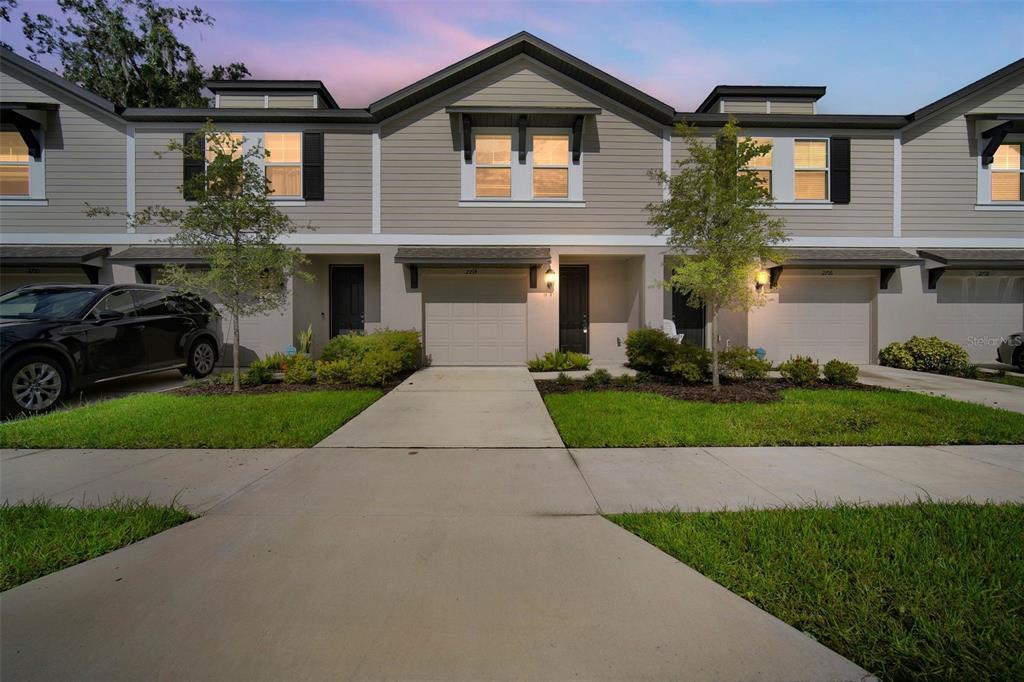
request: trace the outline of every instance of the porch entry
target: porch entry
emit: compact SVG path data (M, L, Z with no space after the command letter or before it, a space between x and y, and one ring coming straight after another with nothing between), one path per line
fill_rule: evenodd
M364 265L335 265L331 264L330 269L330 337L364 329Z
M676 327L677 333L683 334L683 342L705 347L706 312L704 306L694 307L687 302L687 295L673 289L672 294L672 317Z
M583 353L589 353L589 266L584 264L578 265L563 264L559 276L559 350Z

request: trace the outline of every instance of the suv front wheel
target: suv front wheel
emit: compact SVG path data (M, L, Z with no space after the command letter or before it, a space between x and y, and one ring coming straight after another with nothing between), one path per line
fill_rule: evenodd
M38 355L29 355L16 359L4 372L2 383L4 410L5 415L20 413L35 414L47 411L59 403L67 393L69 388L66 374L61 364L46 356Z

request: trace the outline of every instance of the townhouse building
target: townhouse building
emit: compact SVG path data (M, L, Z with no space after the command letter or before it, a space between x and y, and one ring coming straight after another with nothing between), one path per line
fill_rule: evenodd
M129 212L151 205L188 206L179 186L196 165L165 151L169 140L184 140L206 121L271 151L264 166L277 203L302 229L287 240L307 253L314 282L294 281L288 305L277 313L246 320L241 334L248 358L284 348L309 324L314 328L314 353L334 334L387 327L422 330L427 353L434 364L516 364L555 348L588 352L599 362L622 362L627 331L672 320L690 342L709 344L707 315L659 285L671 272L672 259L647 222L646 206L665 195L648 170L672 170L685 152L673 126L685 120L709 136L733 116L746 134L772 143L772 152L754 163L775 198L768 211L784 220L790 239L783 264L764 264L765 305L748 313L725 313L720 342L762 347L773 361L797 354L869 364L885 344L917 334L938 335L964 345L976 362L991 362L999 339L1024 328L1024 58L908 115L845 115L817 113L825 87L718 86L694 112L682 112L527 33L520 33L362 108L342 108L320 82L252 80L208 83L214 104L204 109L121 109L8 51L0 53L0 100L3 114L0 153L0 285L5 291L25 283L49 281L153 282L169 261L203 265L186 249L168 246L161 226L130 226L122 217L86 218L85 202Z

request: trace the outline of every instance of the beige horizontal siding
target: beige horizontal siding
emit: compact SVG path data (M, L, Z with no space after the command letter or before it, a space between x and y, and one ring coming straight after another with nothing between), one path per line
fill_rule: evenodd
M126 182L127 174L126 139L124 131L94 117L89 107L60 96L47 85L13 67L10 72L0 74L0 91L5 102L59 102L60 110L48 113L44 150L47 206L3 206L0 210L0 223L4 232L85 232L108 233L125 231L125 217L90 218L85 215L85 203L109 207L116 211L126 211Z
M282 210L303 230L308 226L324 233L370 232L371 228L371 187L372 183L371 138L368 133L327 132L325 136L325 201L307 201L303 206L282 206ZM157 158L156 151L165 151L170 138L182 140L182 133L147 131L136 131L136 202L139 209L153 205L180 208L186 206L178 189L182 181L182 158L179 152L165 153L163 158ZM150 226L141 229L146 232L164 232L165 228Z
M729 99L722 101L722 111L725 113L767 113L767 105L766 100L738 100Z
M960 103L919 127L911 128L903 142L903 192L902 235L909 237L1024 237L1024 213L977 211L978 150L973 149L965 113L974 112L997 113L1024 113L1024 75L1014 84L1008 84Z
M264 108L265 104L265 97L261 94L256 95L252 94L230 94L222 93L219 97L219 107L224 108Z
M488 73L388 125L382 133L381 225L384 232L471 234L519 233L598 233L651 234L644 206L661 198L661 188L647 177L647 170L662 166L662 143L660 134L627 117L620 107L528 60L518 59ZM488 106L598 106L603 113L585 122L582 146L584 208L484 207L459 207L462 155L459 131L443 108L450 104Z
M315 108L314 95L310 94L280 95L275 95L271 94L268 99L269 108Z
M813 101L801 101L771 100L771 113L776 114L812 114L816 112Z
M849 204L834 204L831 209L771 209L768 214L784 219L788 234L800 236L891 237L893 209L893 142L891 138L852 137L852 133L841 133L851 137L851 200ZM684 143L676 136L672 146L673 168L686 157ZM838 137L840 132L828 134Z

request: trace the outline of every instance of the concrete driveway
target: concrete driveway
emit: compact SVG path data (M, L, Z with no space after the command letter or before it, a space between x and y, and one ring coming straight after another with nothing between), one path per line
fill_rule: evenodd
M865 384L946 397L951 399L980 404L1020 413L1024 413L1024 388L991 382L912 371L874 365L860 366L860 381Z
M323 441L317 447L474 447L535 448L562 447L563 443L534 384L533 378L524 367L430 367L418 372Z

